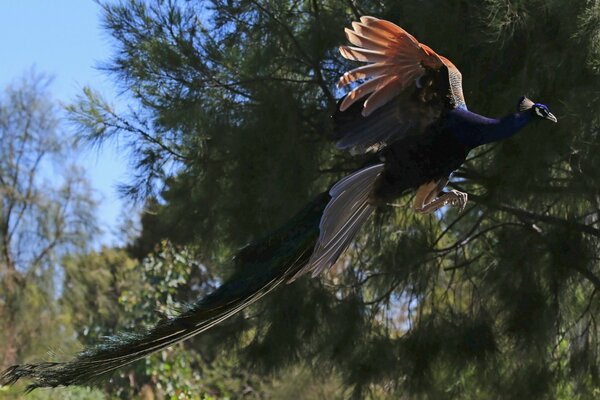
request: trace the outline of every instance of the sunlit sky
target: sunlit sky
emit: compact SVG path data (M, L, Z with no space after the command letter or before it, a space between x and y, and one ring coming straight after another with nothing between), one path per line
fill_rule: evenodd
M48 74L54 77L50 90L55 98L65 104L71 102L84 86L89 86L114 99L114 88L108 76L97 68L98 64L109 59L111 49L109 36L100 28L100 7L91 0L0 0L0 88L4 89L7 85L33 67L37 72ZM117 183L127 180L127 161L125 156L109 144L99 149L83 150L78 163L85 168L99 202L98 217L104 234L96 239L96 244L116 244L120 239L116 233L123 213L123 201L119 198L116 188Z

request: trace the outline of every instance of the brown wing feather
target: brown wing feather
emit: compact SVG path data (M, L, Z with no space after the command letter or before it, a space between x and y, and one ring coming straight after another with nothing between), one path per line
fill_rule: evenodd
M373 111L385 104L393 98L400 94L404 85L398 83L402 78L398 76L394 76L387 81L386 80L386 84L371 94L368 98L364 103L363 114L369 115Z
M354 61L369 62L376 62L385 61L389 59L389 55L384 51L380 51L364 49L358 47L348 46L340 46L340 52L343 57Z
M342 102L339 108L342 112L349 108L353 103L366 96L372 93L380 90L397 79L397 77L393 75L381 75L371 79L352 90L345 98ZM364 108L363 113L364 115Z
M338 83L338 89L345 86L360 79L364 79L372 76L387 75L391 75L395 72L396 68L395 64L383 63L375 63L356 68L347 72L341 77Z
M389 46L389 42L385 39L375 36L367 37L355 32L348 28L345 28L346 36L349 42L356 46L372 50L381 50L385 51Z
M360 22L353 22L352 27L356 33L360 34L365 37L376 38L387 41L394 40L395 36L386 31L368 26Z
M348 40L355 46L340 46L340 52L345 58L356 61L366 62L371 64L354 69L344 74L338 82L339 88L361 79L368 79L348 94L342 103L339 111L343 111L366 96L362 113L365 117L394 98L416 83L419 78L432 73L437 77L442 70L448 70L448 84L436 85L436 90L443 91L447 88L447 92L433 97L449 97L449 107L465 106L461 85L462 81L460 72L448 59L439 55L428 46L420 43L411 35L399 26L387 21L368 16L362 16L360 22L352 22L353 30L345 29Z

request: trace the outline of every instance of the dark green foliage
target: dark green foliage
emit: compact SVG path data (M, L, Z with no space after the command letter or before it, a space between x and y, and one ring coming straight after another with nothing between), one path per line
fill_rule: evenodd
M134 1L104 4L104 25L114 39L115 53L104 66L134 100L130 112L116 112L89 90L70 110L84 137L100 142L115 136L129 145L135 166L127 193L140 199L152 192L142 234L134 246L140 259L164 237L187 247L220 279L234 274L249 285L259 285L269 271L260 269L285 253L286 242L302 238L286 231L288 219L315 195L363 162L334 150L328 116L340 94L333 88L336 80L349 66L335 51L350 21L369 14L394 21L455 63L463 74L466 103L475 112L496 117L514 110L521 94L548 105L560 121L557 125L534 124L510 140L480 150L456 175L455 185L470 193L471 202L462 215L452 210L430 217L413 216L408 206L410 198L398 199L397 207L379 211L340 265L320 280L304 279L275 291L246 313L247 319L237 318L219 329L220 336L196 341L198 346L237 343L247 368L270 372L302 361L317 373L340 376L356 397L466 398L593 398L598 395L598 330L595 317L599 310L598 217L600 98L600 9L596 1L469 1L385 2L329 0L302 1L218 0L196 2ZM235 268L221 268L238 249L282 226L272 237L276 246L248 247L241 251Z
M72 317L80 341L93 348L85 351L88 357L101 349L113 351L125 341L132 347L136 334L124 334L109 341L105 337L120 332L140 331L144 327L149 327L173 315L181 312L192 299L200 298L213 289L214 281L206 269L202 266L184 249L178 249L164 241L157 246L155 254L146 257L141 265L129 258L123 250L104 249L100 252L65 260L67 293L62 298L63 309ZM92 376L89 383L101 386L108 395L118 398L129 398L147 390L159 396L163 394L183 396L196 399L206 395L231 396L246 390L251 399L256 397L260 381L250 373L235 370L236 360L234 356L212 348L211 343L217 340L209 335L204 335L198 340L175 346L121 369L110 377L110 382ZM62 378L81 375L86 369L85 365L72 369L62 365ZM57 369L56 365L45 371L44 379L52 379ZM96 307L89 307L88 297L94 300ZM105 269L95 269L100 265L105 265Z

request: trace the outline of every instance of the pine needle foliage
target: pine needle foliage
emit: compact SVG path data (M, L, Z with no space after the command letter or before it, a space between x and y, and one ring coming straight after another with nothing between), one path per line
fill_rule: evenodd
M513 109L521 94L549 105L560 121L556 126L536 125L506 142L482 149L455 176L454 186L470 193L471 204L461 215L452 210L433 216L413 216L404 197L396 206L379 212L338 267L321 280L302 279L273 293L232 324L239 328L226 330L239 339L248 368L268 372L303 361L324 374L335 371L357 398L384 392L393 398L595 398L599 392L599 328L597 324L600 285L599 246L600 128L600 10L598 1L532 1L516 0L397 2L346 0L274 1L267 0L143 1L103 2L103 22L114 43L113 57L103 66L132 100L130 110L116 110L89 89L70 110L84 138L101 143L114 137L127 144L133 156L132 183L124 188L126 194L142 200L154 196L137 248L148 248L163 237L195 248L199 258L223 277L232 271L218 266L241 246L281 225L307 201L362 162L333 149L329 116L340 93L333 87L337 77L350 66L337 54L336 46L344 42L343 28L361 15L372 15L396 22L455 63L463 73L466 102L474 112L499 116Z

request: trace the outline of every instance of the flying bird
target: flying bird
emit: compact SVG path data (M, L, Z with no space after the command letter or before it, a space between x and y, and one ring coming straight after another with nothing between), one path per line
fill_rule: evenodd
M516 111L501 118L488 118L469 111L463 95L461 73L451 61L420 42L402 28L388 21L365 16L344 31L351 45L340 47L341 56L365 64L345 73L338 82L338 88L355 85L340 101L333 117L338 148L358 154L373 154L369 162L319 195L280 229L240 250L235 259L240 271L208 296L196 302L178 316L161 320L152 329L113 336L79 353L71 361L16 365L9 368L0 375L0 385L12 384L22 378L32 379L29 388L81 385L97 379L107 373L208 329L253 303L284 282L290 283L304 274L318 275L332 266L339 258L376 207L384 205L410 191L416 191L413 210L427 215L446 205L465 208L467 194L454 190L444 190L452 173L463 164L472 149L510 137L534 120L558 121L546 106L532 101L524 96L519 99Z

